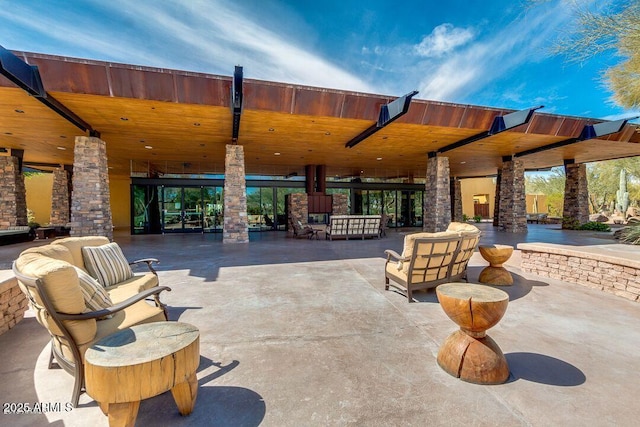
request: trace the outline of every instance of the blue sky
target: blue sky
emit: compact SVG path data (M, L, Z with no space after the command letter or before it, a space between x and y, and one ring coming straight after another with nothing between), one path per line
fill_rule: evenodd
M610 119L639 115L639 111L626 111L611 102L611 94L600 80L601 71L620 60L612 55L602 55L583 64L575 64L549 54L549 47L573 21L568 1L554 0L533 4L524 0L369 1L241 0L134 0L0 0L0 45L9 49L226 75L233 75L234 65L243 65L244 77L398 96L418 89L417 98L516 109L545 105L543 112Z

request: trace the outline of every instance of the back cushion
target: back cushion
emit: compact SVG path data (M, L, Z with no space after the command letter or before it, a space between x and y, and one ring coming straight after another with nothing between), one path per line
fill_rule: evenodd
M133 273L119 246L115 242L93 247L87 246L82 248L84 262L87 272L99 282L103 287L108 287L129 279L133 277Z
M25 251L19 257L16 261L16 266L19 271L27 276L42 279L44 289L56 311L71 314L78 314L84 312L85 308L85 304L83 296L78 284L78 280L77 275L73 266L66 262L46 257L36 253L32 253ZM37 303L42 306L43 304L38 295L34 295Z
M470 232L474 233L480 231L477 227L471 224L467 223L455 222L451 222L448 227L446 231L451 232L465 233Z
M85 236L83 237L71 237L54 240L51 245L62 245L68 249L73 259L73 265L86 270L84 263L82 251L82 247L87 246L100 246L109 243L109 238L102 236Z
M59 245L53 245L50 244L41 246L29 248L23 251L21 254L29 254L27 253L39 254L53 259L67 262L73 265L74 261L72 256L70 252L66 247Z

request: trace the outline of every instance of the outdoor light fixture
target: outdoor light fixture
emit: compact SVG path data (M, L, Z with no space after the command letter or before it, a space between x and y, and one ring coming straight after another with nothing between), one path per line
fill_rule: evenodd
M545 106L540 106L518 111L501 116L497 116L495 117L489 130L468 137L441 148L436 151L436 153L443 153L466 145L471 143L488 137L514 128L529 122L535 111L544 107Z
M594 124L586 124L578 137L571 138L548 145L527 150L514 154L514 157L520 157L545 151L573 144L577 142L598 138L611 134L620 132L624 127L628 121L636 119L640 116L636 116L631 118L608 122L604 122L593 125Z
M413 91L387 104L381 106L377 122L345 144L345 148L351 148L400 117L408 112L412 97L419 93L417 91Z

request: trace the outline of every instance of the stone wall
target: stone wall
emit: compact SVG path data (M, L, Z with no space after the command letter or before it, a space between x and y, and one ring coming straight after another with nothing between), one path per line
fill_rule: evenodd
M337 193L332 194L332 215L349 215L349 198L347 194Z
M521 251L522 262L520 267L526 272L541 276L581 285L587 287L601 290L636 302L640 301L640 262L619 257L607 257L601 254L593 254L568 250L555 250L555 248L550 252L544 248L532 249L526 249L534 244L521 244L517 246Z
M61 167L53 170L53 176L52 199L51 205L50 224L54 226L67 226L70 220L69 177L68 171Z
M224 193L224 212L223 243L249 243L246 190L246 185L244 155L243 145L226 145L225 168Z
M524 171L524 164L522 160L508 160L504 159L501 173L499 213L499 231L518 233L518 232L527 232L525 186Z
M0 335L12 328L23 318L24 314L28 308L28 303L24 293L20 290L16 278L11 275L7 272L1 272L0 277Z
M452 178L450 181L450 192L452 211L452 220L456 222L463 222L463 206L462 199L461 184L460 180L456 178Z
M298 220L305 224L308 222L308 195L305 193L290 193L287 198L287 212L293 219Z
M451 205L449 179L450 173L448 157L444 157L434 156L427 159L427 169L425 189L425 201L423 211L423 230L427 232L437 232L446 230L451 221Z
M502 177L502 171L498 170L496 178L496 189L495 194L494 207L493 226L497 227L499 224L500 202L501 183Z
M565 170L566 176L563 212L563 216L578 220L582 224L589 221L589 201L587 177L585 164L578 164L571 162L565 162Z
M95 137L77 136L75 140L74 159L74 170L70 230L71 236L105 236L112 240L113 236L113 227L111 211L108 168L105 142Z
M19 166L19 159L14 156L0 156L0 229L6 229L11 226L26 226L28 221L27 217L26 194L24 176Z

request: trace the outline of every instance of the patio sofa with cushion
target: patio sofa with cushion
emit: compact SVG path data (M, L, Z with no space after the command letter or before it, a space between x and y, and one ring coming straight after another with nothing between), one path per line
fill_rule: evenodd
M326 239L343 238L347 239L354 238L363 239L367 237L380 237L380 231L381 215L335 215L330 217L330 222L326 229Z
M413 302L413 291L434 288L443 283L453 282L466 279L468 261L479 244L480 230L472 224L452 222L444 232L431 233L423 232L405 235L403 251L401 255L392 250L384 250L387 257L385 265L385 290L389 290L390 280L405 290L409 302Z
M137 324L167 320L165 307L159 301L158 294L169 287L158 286L158 278L152 266L154 259L147 259L135 262L146 263L150 270L147 274L134 274L117 244L111 242L105 237L71 237L53 241L51 244L30 248L22 252L13 264L13 270L22 291L27 297L39 323L47 329L51 337L51 353L48 368L52 368L53 358L64 369L76 377L71 401L75 408L84 386L84 352L97 340L123 329ZM151 297L154 302L146 302Z

